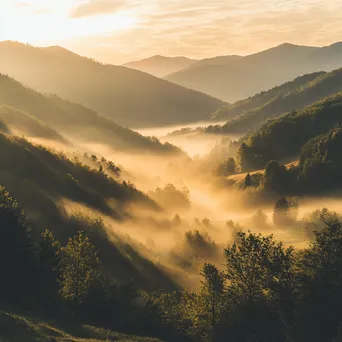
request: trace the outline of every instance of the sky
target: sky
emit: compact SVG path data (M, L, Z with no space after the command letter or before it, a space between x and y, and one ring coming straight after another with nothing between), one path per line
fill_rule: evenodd
M0 0L0 40L14 40L38 46L60 45L77 53L115 64L120 64L154 55L185 56L198 59L220 55L238 54L245 55L287 42L304 45L323 46L342 40L342 0L336 0Z

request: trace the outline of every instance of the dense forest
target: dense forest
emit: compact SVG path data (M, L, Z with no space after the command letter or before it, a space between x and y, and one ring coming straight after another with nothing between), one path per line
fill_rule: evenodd
M241 147L239 153L242 169L246 171L259 169L265 167L268 161L275 159L281 161L289 161L297 159L303 145L310 139L320 134L325 133L341 124L341 104L342 94L337 95L327 98L312 105L302 110L292 112L282 116L277 119L271 120L266 123L257 131L249 136L245 142Z

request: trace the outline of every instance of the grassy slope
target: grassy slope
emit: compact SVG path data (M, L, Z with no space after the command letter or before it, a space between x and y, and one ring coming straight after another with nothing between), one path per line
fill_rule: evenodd
M157 140L144 137L136 132L120 126L116 124L112 121L101 116L92 110L81 105L66 101L54 95L44 95L34 91L24 86L18 82L4 75L0 75L0 104L10 106L19 109L29 115L37 118L47 126L72 137L86 141L107 144L116 149L133 152L174 153L179 153L179 150L169 145L163 145ZM6 119L4 123L6 126Z
M40 318L4 311L0 311L0 338L1 342L86 342L107 342L111 341L124 342L161 342L160 340L152 338L133 336L114 332L89 326L72 323L62 325L55 322L50 322Z
M145 73L120 66L103 65L87 58L82 57L60 47L38 48L14 42L1 42L0 47L0 72L8 74L23 83L39 91L53 93L75 102L79 102L91 108L125 126L144 127L183 123L208 119L209 114L221 106L222 102L214 98L196 91L187 89Z

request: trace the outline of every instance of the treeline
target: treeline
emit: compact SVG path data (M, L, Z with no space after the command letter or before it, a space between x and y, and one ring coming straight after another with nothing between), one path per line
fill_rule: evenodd
M296 196L308 194L317 194L331 191L335 191L341 188L342 184L342 128L336 128L326 133L318 136L310 140L303 146L300 154L298 163L293 163L286 166L275 160L269 161L263 172L247 173L243 180L233 184L240 188L248 190L260 197L266 197L263 195L288 196ZM218 176L228 176L237 172L239 168L234 158L230 157L227 161L221 164L215 171ZM246 167L241 160L241 168ZM248 147L244 143L241 149Z
M281 242L277 242L272 236L263 236L252 233L238 232L234 243L227 246L224 250L225 262L221 271L211 264L205 264L202 270L202 284L199 292L163 293L153 298L156 309L163 318L164 323L177 328L187 341L211 341L254 342L261 341L265 342L284 341L304 342L341 341L341 331L342 313L340 309L342 302L342 226L341 217L325 209L314 213L307 223L309 227L314 228L312 243L304 250L296 250L291 247L285 247Z

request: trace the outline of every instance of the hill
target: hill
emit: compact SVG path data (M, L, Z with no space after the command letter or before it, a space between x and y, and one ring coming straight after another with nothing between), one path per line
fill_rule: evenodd
M206 65L196 68L189 68L167 76L165 79L180 85L206 93L231 103L238 101L293 79L298 76L319 71L330 71L338 68L342 66L341 58L342 56L342 43L338 43L325 47L315 47L299 46L286 43L270 49L254 54L239 58L226 65Z
M14 126L25 135L61 139L60 135L61 133L73 138L79 139L88 142L96 142L110 145L113 148L121 151L159 153L179 153L178 149L169 144L161 144L157 139L145 137L133 131L115 124L114 122L79 104L72 103L62 99L54 95L43 95L28 88L16 81L6 76L0 75L0 104L7 105L6 110L8 112L8 106L18 110L11 109L11 115L5 113L3 108L0 118L5 125L10 125Z
M56 237L64 241L74 232L79 229L86 231L94 242L97 249L102 250L99 255L108 275L120 282L129 282L134 278L138 287L145 289L156 289L161 288L176 289L175 284L158 268L150 261L145 258L129 243L117 236L114 243L109 238L104 227L104 223L93 214L82 214L78 211L78 207L88 208L91 212L95 211L119 223L131 218L135 214L128 209L130 204L138 205L145 210L153 212L160 211L159 207L148 197L133 185L122 180L112 170L110 161L104 160L99 161L96 168L92 168L82 162L81 158L70 158L63 154L32 143L24 139L0 134L0 151L2 158L2 162L0 166L0 184L6 187L17 200L26 213L33 227L33 236L37 239L40 233L48 227ZM71 203L72 213L67 214L64 203Z
M41 121L36 117L32 115L26 113L18 109L4 105L0 104L0 130L4 132L16 135L18 133L27 136L49 139L62 142L67 144L67 142L59 133L48 126Z
M13 42L1 42L0 47L0 71L33 88L38 91L56 94L73 102L79 102L122 125L132 127L144 127L192 122L208 119L210 114L222 105L221 101L204 94L178 86L174 84L139 71L130 69L122 66L104 65L92 60L78 55L59 47L40 48Z
M295 111L284 115L276 119L269 121L265 124L255 133L251 135L242 145L239 151L239 157L242 168L245 171L260 169L264 167L271 160L285 161L297 158L303 145L309 140L334 128L342 124L342 118L341 114L342 106L342 92L316 103L297 112Z
M137 61L135 61L124 64L124 66L133 69L142 71L148 73L157 77L163 77L169 74L179 71L197 63L197 60L191 59L184 57L168 57L157 55L152 57Z
M310 74L297 78L293 81L259 94L246 100L240 101L229 107L225 107L216 112L216 116L222 119L224 116L232 118L222 127L217 130L222 133L242 133L259 128L263 123L269 119L275 118L294 109L299 110L319 100L342 91L342 68L328 73L322 72Z

